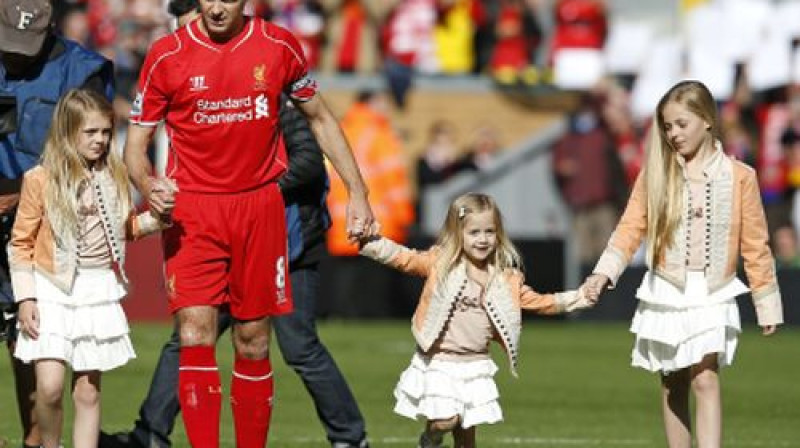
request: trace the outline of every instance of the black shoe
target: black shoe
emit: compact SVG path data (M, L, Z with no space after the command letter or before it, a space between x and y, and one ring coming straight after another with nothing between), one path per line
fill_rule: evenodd
M99 437L98 448L143 448L132 436L131 432L120 432L111 434L101 431Z
M370 448L368 441L364 439L359 442L355 444L347 442L333 442L331 446L334 448Z

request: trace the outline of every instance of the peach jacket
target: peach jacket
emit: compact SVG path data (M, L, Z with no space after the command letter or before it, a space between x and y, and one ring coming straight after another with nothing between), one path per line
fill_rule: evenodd
M725 155L718 144L717 149L705 164L704 171L707 181L704 205L706 220L704 239L705 273L711 293L729 283L735 276L740 253L744 261L744 267L751 290L759 326L783 323L781 297L776 278L774 260L768 242L768 230L755 172L752 168ZM609 278L613 287L645 237L647 228L647 200L646 183L642 172L636 181L625 211L594 271ZM681 289L686 285L687 260L690 241L688 233L691 217L687 206L675 234L673 243L659 259L656 266L647 266L652 272ZM684 204L689 204L688 181L684 193Z
M380 238L364 244L361 254L401 271L427 278L412 320L412 332L421 351L427 353L444 329L454 305L464 291L468 281L465 263L459 263L443 281L439 282L435 264L440 250L435 246L426 251L415 251L385 238ZM521 329L521 310L533 311L540 314L555 314L586 307L588 303L575 290L552 294L539 294L524 284L524 276L519 270L507 269L500 273L492 271L486 291L483 306L489 317L494 329L494 339L502 345L508 357L512 373L516 376L516 370Z
M70 292L77 274L78 254L77 247L63 247L53 235L61 230L52 228L44 210L45 189L48 183L49 173L40 164L24 174L20 200L8 248L8 257L15 300L19 301L36 297L34 272L42 274L66 293ZM133 210L125 217L121 216L116 206L117 196L113 181L107 170L100 170L95 172L91 185L94 191L104 231L111 250L112 266L118 273L123 283L128 284L123 268L125 257L125 240L137 238L161 229L160 222L148 212L137 215Z

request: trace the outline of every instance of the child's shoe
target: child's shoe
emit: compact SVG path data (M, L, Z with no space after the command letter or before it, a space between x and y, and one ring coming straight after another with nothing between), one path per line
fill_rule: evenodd
M432 435L424 431L420 436L418 446L417 448L443 448L442 444L443 440L442 434Z

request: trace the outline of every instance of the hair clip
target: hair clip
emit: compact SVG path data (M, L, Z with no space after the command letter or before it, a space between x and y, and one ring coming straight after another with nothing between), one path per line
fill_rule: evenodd
M458 217L459 219L463 219L466 213L466 207L464 206L460 206L458 212Z

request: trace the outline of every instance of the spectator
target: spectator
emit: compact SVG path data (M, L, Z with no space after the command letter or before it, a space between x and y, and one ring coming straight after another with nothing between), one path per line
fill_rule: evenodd
M603 253L606 243L614 228L618 216L617 199L613 164L618 164L613 138L599 118L597 99L590 94L584 94L580 107L570 118L569 131L555 143L553 150L553 169L559 189L573 215L573 231L579 251L578 256L582 269L589 269L596 259Z
M489 71L495 79L504 84L509 84L521 79L527 83L532 84L538 81L537 71L535 67L535 54L541 40L542 32L533 10L522 0L495 0L490 3L487 22L489 30L487 38L490 40L482 45L490 47Z
M551 66L556 54L563 48L581 48L602 49L607 35L607 15L604 0L557 0L554 6L555 26L551 42L550 61Z
M458 146L457 129L453 123L443 119L434 121L429 130L428 140L417 163L417 182L420 193L429 185L435 185L445 181L452 176L464 171L477 170L471 154L462 152Z
M338 73L349 73L368 74L374 72L378 61L378 49L375 44L377 36L376 23L375 19L365 2L361 0L341 0L335 14L329 19L328 44L328 54L330 61L325 68L332 67Z
M434 30L434 41L438 68L437 72L446 75L462 75L472 72L475 64L474 41L476 30L485 21L485 13L481 2L477 0L436 0L437 18Z
M412 81L416 71L420 71L424 73L432 73L438 70L433 39L433 30L436 18L435 0L404 0L397 3L390 11L381 29L381 45L384 71L395 105L401 110L405 109L407 94L412 85Z
M91 37L90 30L89 21L86 4L80 3L67 3L62 6L61 11L57 20L57 29L64 38L74 41L84 46L89 46Z
M474 166L479 170L485 170L493 164L496 157L502 150L503 146L500 137L498 129L489 124L480 126L474 131L471 142L467 144L467 152L471 159Z
M380 226L381 234L396 241L407 242L409 229L414 221L414 214L411 185L402 142L393 129L388 116L389 102L386 93L367 90L359 93L356 101L347 111L341 121L341 126L351 146L367 186L376 221ZM384 304L375 296L388 297L392 288L391 283L396 277L391 271L358 256L358 247L340 234L345 227L347 193L339 176L331 172L331 185L328 202L332 222L328 234L328 251L336 262L330 264L330 271L336 271L331 276L336 282L336 286L331 288L339 307L347 317L375 317L387 314ZM364 296L366 290L370 301L360 302L359 298Z
M363 173L365 183L369 189L370 199L376 221L381 225L381 234L396 241L405 242L409 225L413 222L410 180L402 142L394 130L389 119L389 104L387 96L383 93L374 91L363 91L358 94L357 100L344 115L341 121L342 129L352 147L354 156ZM339 176L331 172L331 186L328 201L332 217L332 224L328 234L328 248L332 255L341 256L358 256L358 247L345 239L341 233L345 227L346 191Z
M625 185L628 189L632 187L644 161L644 149L640 141L641 130L636 127L631 111L628 93L619 79L608 78L599 84L595 92L598 97L602 97L600 116L601 120L606 126L613 138L620 167L624 171Z
M110 62L99 55L53 33L53 6L49 0L4 0L0 5L0 94L0 241L0 334L7 334L10 353L14 352L16 337L16 319L9 277L6 249L18 202L22 175L38 162L51 121L55 105L62 95L72 88L85 87L96 91L111 99L113 95L113 70ZM42 444L33 416L33 397L35 382L33 367L12 359L18 409L22 425L22 442L29 447ZM9 322L7 316L13 316Z
M775 254L777 268L800 268L800 248L796 229L790 224L786 224L777 227L773 235L773 247Z
M478 170L473 160L471 154L465 153L459 148L455 125L449 121L441 119L435 121L429 129L428 140L418 160L416 169L417 189L416 214L418 224L423 222L422 210L423 196L427 187L436 185L446 181L451 177L461 172Z
M319 0L273 0L261 15L272 22L289 30L296 36L302 47L310 68L315 69L319 67L325 37L326 19L324 8Z

